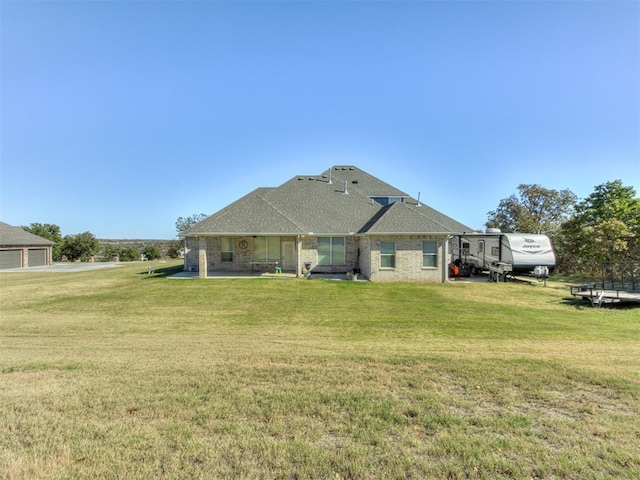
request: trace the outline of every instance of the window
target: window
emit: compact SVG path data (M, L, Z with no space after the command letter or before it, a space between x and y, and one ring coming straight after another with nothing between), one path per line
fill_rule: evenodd
M280 262L280 237L262 237L258 236L253 238L253 260L257 261Z
M437 259L437 251L438 247L437 242L433 241L424 241L422 246L423 252L423 267L437 267L438 264Z
M499 247L494 246L492 247L491 248L491 256L496 257L500 256L499 255Z
M395 268L395 242L380 242L380 264L381 268Z
M345 237L318 237L318 265L345 265Z
M221 254L221 262L233 262L233 247L234 241L233 237L221 237L221 248L220 246Z

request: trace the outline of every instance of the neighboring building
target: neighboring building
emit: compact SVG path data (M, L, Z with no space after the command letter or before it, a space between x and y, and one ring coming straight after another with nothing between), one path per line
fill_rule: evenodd
M49 265L52 264L52 249L54 242L36 235L30 233L20 228L16 227L0 222L0 269L17 268Z
M277 188L259 188L255 190L183 232L186 247L185 270L199 272L199 277L207 277L210 272L239 272L280 269L301 276L310 269L312 273L338 273L355 272L372 281L382 282L403 281L441 282L448 280L448 245L450 236L474 230L421 203L404 192L353 166L334 166L320 175L297 175Z

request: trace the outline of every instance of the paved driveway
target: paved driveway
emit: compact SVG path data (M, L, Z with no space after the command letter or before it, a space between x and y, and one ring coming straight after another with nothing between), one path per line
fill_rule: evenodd
M57 263L53 265L10 269L1 269L0 273L5 272L26 272L24 273L33 272L77 272L101 269L118 267L123 265L123 263L115 262L78 263L72 262L67 263Z

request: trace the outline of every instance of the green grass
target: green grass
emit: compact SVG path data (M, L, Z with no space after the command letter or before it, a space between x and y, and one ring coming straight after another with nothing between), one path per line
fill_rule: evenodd
M640 309L595 309L573 300L565 286L485 283L417 284L381 284L294 279L245 279L167 280L164 276L179 267L166 266L154 275L146 275L146 265L136 264L115 269L75 273L0 273L0 479L167 478L335 479L408 478L640 478Z

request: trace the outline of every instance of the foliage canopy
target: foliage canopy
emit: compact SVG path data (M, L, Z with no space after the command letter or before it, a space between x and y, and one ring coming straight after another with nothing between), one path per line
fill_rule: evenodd
M87 261L99 252L99 240L89 231L74 235L68 235L64 237L61 253L71 261L79 260L83 261Z
M577 198L569 189L561 190L548 189L536 184L520 184L518 188L519 196L513 195L505 199L501 200L496 210L488 212L487 227L499 228L505 232L522 232L544 234L551 236L558 231L563 222L569 218Z
M51 224L32 223L28 226L21 226L22 229L28 232L54 242L52 249L52 257L54 261L60 260L62 256L61 250L62 250L63 239L59 225Z
M175 223L177 234L179 235L187 229L205 219L209 215L203 214L205 213L196 214L190 215L186 217L178 217Z

